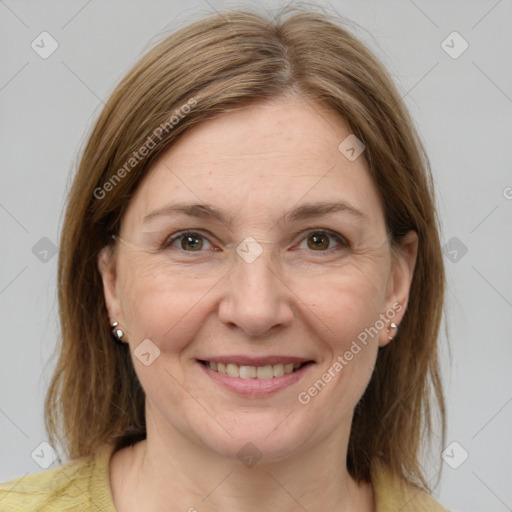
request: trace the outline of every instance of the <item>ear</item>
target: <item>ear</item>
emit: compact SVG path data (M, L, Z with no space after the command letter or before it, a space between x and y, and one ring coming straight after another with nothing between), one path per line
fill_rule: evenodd
M392 273L389 283L385 305L386 325L379 334L379 346L386 346L390 341L389 336L394 337L396 334L396 329L390 328L389 332L385 329L393 322L399 325L406 311L409 298L410 288L415 270L418 248L418 236L416 232L411 229L402 239L398 248L392 251L393 256Z
M98 268L102 278L104 296L110 323L117 321L121 327L124 325L124 319L116 284L117 284L116 259L115 250L113 246L107 245L100 250L97 260Z

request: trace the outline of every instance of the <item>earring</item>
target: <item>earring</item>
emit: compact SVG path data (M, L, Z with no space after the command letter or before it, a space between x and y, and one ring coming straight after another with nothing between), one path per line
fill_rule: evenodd
M389 335L390 331L390 327L397 330L398 326L395 322L393 322L387 327L388 339L391 340L392 340L394 336L391 336Z
M110 326L114 337L117 342L122 343L122 338L124 335L123 329L119 328L119 323L117 322L113 322Z

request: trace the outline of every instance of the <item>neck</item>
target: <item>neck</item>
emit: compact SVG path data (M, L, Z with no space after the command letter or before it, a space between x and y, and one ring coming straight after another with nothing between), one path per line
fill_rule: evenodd
M148 422L147 439L119 453L116 473L118 477L112 478L113 495L116 509L122 512L136 510L167 512L182 510L190 512L212 512L222 510L236 510L242 512L254 512L264 510L279 510L285 512L304 510L311 512L323 510L370 512L374 510L373 487L368 483L359 484L352 479L346 468L346 454L350 424L341 427L329 438L307 449L297 449L294 455L278 461L258 463L250 467L244 465L238 459L226 458L192 441L177 431L162 433L158 425Z

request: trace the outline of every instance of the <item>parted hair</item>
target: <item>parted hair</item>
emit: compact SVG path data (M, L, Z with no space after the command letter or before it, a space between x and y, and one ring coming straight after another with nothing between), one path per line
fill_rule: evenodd
M338 114L366 147L363 156L382 202L391 245L398 248L401 238L410 230L416 231L420 241L407 309L395 338L378 352L374 373L355 411L348 445L347 468L357 481L369 481L372 460L380 459L405 480L430 490L421 462L421 450L431 445L432 429L445 444L445 409L438 355L438 340L443 308L445 279L431 169L426 152L398 90L385 67L364 44L347 29L345 20L310 8L286 8L272 16L252 11L230 11L201 18L168 36L147 52L120 82L107 101L86 142L70 189L60 240L58 271L58 293L61 336L56 348L56 361L45 402L45 421L51 444L62 448L69 459L93 454L99 446L109 441L119 449L145 438L145 395L134 369L128 345L116 343L112 338L97 261L99 251L118 233L123 215L137 187L161 153L189 129L206 120L263 101L278 98L291 91Z

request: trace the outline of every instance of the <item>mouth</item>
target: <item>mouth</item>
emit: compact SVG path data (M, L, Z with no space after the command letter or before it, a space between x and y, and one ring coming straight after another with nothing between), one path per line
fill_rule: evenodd
M275 378L279 378L296 372L307 365L313 364L313 361L298 362L294 363L293 362L259 365L257 366L253 365L230 363L215 361L197 360L203 365L213 371L233 378L266 380Z
M204 374L214 385L237 395L249 398L265 398L293 385L302 380L311 367L315 365L315 361L297 358L270 357L257 359L242 357L217 357L223 360L197 359L197 364Z

